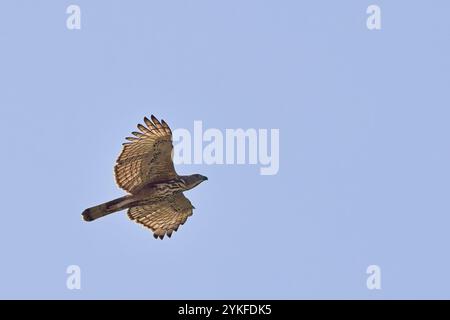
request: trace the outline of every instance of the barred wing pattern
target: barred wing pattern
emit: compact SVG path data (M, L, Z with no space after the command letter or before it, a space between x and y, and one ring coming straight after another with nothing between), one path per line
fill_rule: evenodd
M173 148L172 141L172 132L167 124L163 119L160 123L152 114L151 121L146 117L144 119L146 126L138 123L138 128L141 132L133 132L134 137L126 137L129 142L123 143L123 149L117 160L114 170L116 181L119 187L132 194L144 186L149 183L172 179L177 177L171 156Z
M154 237L157 238L163 239L166 234L170 238L174 230L177 231L179 226L184 224L189 216L192 216L194 208L189 200L182 193L178 193L162 201L152 204L129 208L128 213L129 218L150 229L154 232Z

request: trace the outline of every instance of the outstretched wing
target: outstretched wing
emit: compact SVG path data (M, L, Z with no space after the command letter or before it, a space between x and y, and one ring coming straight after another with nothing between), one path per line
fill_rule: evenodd
M194 208L189 200L182 193L178 193L162 201L153 204L130 208L128 211L128 215L130 219L135 221L150 229L154 232L154 237L157 238L163 239L166 234L170 238L174 230L177 231L179 226L184 224L189 216L192 216Z
M121 188L130 193L134 193L142 187L149 183L172 179L177 177L174 167L171 155L173 149L172 140L172 134L170 129L163 119L160 123L152 114L151 121L146 117L144 119L146 126L138 123L138 128L141 132L133 132L134 137L127 137L128 142L124 143L122 151L117 160L114 169L116 181Z

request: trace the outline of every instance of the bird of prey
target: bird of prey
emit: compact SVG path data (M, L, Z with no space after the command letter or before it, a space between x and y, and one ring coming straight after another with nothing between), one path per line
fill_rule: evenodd
M138 124L139 132L131 132L135 137L127 137L128 142L123 143L123 148L117 160L114 168L115 178L119 187L125 190L129 194L116 199L84 210L82 214L85 221L92 221L115 212L128 209L128 217L151 230L155 238L163 239L166 234L169 238L179 226L185 223L188 217L192 215L194 207L182 192L193 188L208 179L204 176L199 174L180 176L176 173L172 159L173 147L171 130L164 120L159 121L152 115L150 121L146 116L144 120L145 125Z

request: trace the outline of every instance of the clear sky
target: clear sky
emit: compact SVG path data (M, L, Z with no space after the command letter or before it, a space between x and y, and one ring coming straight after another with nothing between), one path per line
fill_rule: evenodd
M7 0L0 3L0 129L2 144L0 251L0 298L168 298L363 298L450 298L450 201L450 125L450 25L448 1L277 1L246 0L216 1L17 1ZM204 128L257 128L280 130L280 167L277 175L263 176L256 165L177 165L179 174L202 173L210 179L187 194L196 208L193 216L171 239L155 241L149 231L128 220L124 211L91 223L82 222L80 215L85 208L125 194L113 182L113 166L124 139L144 116L153 114L168 121L172 128L192 129L195 120L202 120ZM373 3L381 7L382 30L366 29L367 7ZM72 3L81 7L81 30L66 29L66 8ZM81 290L68 290L66 269L70 264L81 267ZM381 270L381 290L368 290L366 268L377 264Z

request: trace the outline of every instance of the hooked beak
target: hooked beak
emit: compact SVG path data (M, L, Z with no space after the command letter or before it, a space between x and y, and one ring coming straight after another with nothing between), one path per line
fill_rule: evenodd
M205 176L203 176L203 181L205 181L209 179Z

